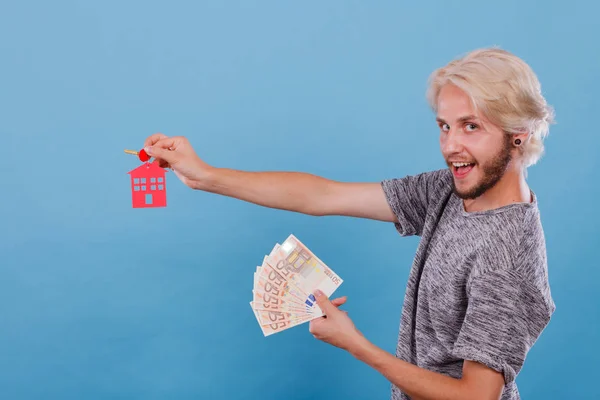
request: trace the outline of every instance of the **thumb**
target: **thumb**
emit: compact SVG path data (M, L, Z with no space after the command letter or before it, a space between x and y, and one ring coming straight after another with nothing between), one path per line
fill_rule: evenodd
M166 148L154 145L155 146L146 146L144 149L148 155L157 159L161 159L165 161L170 164L173 164L177 159L177 153Z
M314 295L316 299L317 303L321 309L325 314L326 315L330 315L337 311L339 311L336 306L332 304L332 303L323 292L318 289L314 291Z

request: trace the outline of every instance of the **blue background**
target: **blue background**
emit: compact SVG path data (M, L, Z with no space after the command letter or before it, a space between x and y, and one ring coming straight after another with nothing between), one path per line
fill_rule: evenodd
M391 224L339 217L313 217L270 209L186 188L172 173L167 175L168 208L132 210L127 172L140 164L135 157L122 153L125 148L138 149L149 134L186 135L204 160L216 166L249 170L298 170L346 181L375 181L441 167L437 128L424 97L427 76L435 68L472 49L496 44L524 58L537 72L549 102L556 108L557 120L546 143L547 155L529 171L529 182L538 195L547 237L550 278L558 311L531 353L517 381L524 399L590 399L597 391L599 345L598 178L600 136L597 131L600 54L597 42L597 4L588 2L482 2L234 1L107 1L3 2L0 6L0 124L2 187L0 201L0 391L3 399L259 399L383 399L389 397L389 383L379 374L342 351L311 338L305 325L264 339L249 306L253 272L273 246L293 232L346 281L336 294L350 296L346 308L360 330L375 344L393 353L405 286L418 238L399 238Z

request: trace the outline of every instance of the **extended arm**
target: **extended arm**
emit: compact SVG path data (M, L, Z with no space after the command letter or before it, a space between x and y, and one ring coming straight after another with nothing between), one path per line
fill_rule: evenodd
M280 172L276 171L252 172L221 168L211 168L205 178L196 184L197 189L239 199L266 207L293 211L316 216L334 215L358 217L391 222L397 221L387 202L380 183L350 183L335 181L307 173L299 172Z
M299 172L281 172L277 171L253 172L213 167L200 159L187 139L183 137L171 137L158 133L145 139L145 150L161 167L173 169L176 175L188 186L195 189L235 198L263 206L318 216L335 215L359 217L383 221L396 222L396 218L386 199L381 183L347 183L335 181L307 173Z

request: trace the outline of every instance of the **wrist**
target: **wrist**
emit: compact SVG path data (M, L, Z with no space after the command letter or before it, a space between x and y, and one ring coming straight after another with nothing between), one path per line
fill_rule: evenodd
M363 334L358 333L354 340L352 342L351 346L349 346L348 351L352 356L361 361L364 361L367 357L365 356L369 353L373 346L369 340L362 335Z
M211 192L214 191L214 187L218 186L218 168L207 165L201 162L200 161L197 169L197 173L195 173L191 183L191 187L195 190L207 191Z

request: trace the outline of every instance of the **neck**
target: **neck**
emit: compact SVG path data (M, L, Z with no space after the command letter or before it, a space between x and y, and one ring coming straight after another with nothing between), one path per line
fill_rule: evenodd
M463 200L465 211L469 212L490 210L516 203L528 203L532 201L532 196L528 185L525 178L524 173L521 169L509 169L493 188L488 190L478 198Z

